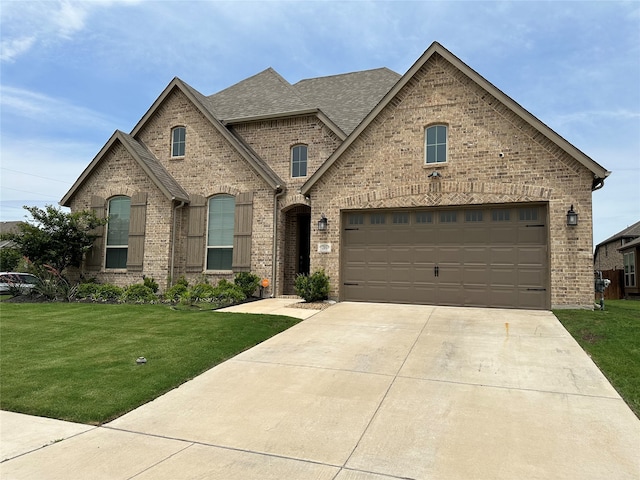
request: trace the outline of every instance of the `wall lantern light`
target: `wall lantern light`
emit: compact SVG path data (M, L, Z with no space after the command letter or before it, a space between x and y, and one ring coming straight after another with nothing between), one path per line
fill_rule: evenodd
M320 219L318 222L318 230L322 232L326 231L328 228L328 221L325 215L323 214L322 214Z
M567 212L566 219L567 217L567 225L570 226L576 226L578 223L578 214L574 211L574 207L572 204L570 208Z

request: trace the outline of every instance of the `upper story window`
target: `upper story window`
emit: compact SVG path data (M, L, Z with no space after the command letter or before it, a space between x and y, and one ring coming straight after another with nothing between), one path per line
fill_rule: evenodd
M435 125L425 129L425 164L443 163L447 161L447 126L443 125Z
M117 196L108 201L108 217L106 247L105 269L123 269L127 267L128 244L130 218L131 198L124 196Z
M307 145L296 145L291 150L291 177L303 177L307 176Z
M230 195L217 195L209 199L208 206L207 254L206 259L206 270L232 270L233 254L234 228L235 206L235 197Z
M186 127L176 127L172 129L171 152L171 157L180 157L185 155L186 137Z

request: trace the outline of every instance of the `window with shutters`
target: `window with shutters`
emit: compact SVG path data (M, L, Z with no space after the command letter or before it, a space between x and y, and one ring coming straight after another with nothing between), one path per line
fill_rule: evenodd
M129 197L123 196L117 196L108 201L108 218L106 242L106 249L105 268L110 269L123 269L127 267L128 244L130 215L131 201Z
M206 270L232 270L233 256L234 232L235 202L235 197L228 195L218 195L209 199L208 204L208 220L206 256Z

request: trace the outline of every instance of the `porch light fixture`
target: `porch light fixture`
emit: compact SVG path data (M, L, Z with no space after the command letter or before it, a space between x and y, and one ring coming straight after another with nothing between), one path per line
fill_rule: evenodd
M318 230L322 232L326 231L328 228L328 221L325 215L321 213L321 217L319 221L318 222Z
M578 215L574 210L574 205L572 204L570 208L567 212L566 219L567 217L567 225L570 226L577 226L578 222Z

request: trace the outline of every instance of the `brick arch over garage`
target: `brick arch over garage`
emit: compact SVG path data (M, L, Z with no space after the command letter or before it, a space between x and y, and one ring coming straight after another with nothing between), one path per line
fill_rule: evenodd
M494 203L507 203L541 201L550 201L553 192L550 188L532 185L503 184L476 182L454 182L439 180L434 180L430 183L420 183L390 188L372 190L349 196L336 198L331 203L339 209L362 208L383 208L449 205L468 205Z

